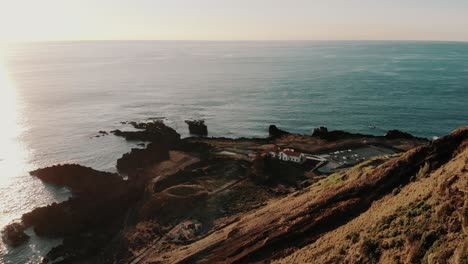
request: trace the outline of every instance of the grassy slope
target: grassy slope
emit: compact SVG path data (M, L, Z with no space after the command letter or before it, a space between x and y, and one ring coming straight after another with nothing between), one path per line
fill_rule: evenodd
M222 228L191 244L173 249L169 252L156 252L145 261L158 261L162 263L185 262L189 263L246 262L283 258L281 263L302 262L323 263L390 262L405 262L444 256L452 252L454 258L463 258L466 254L466 237L461 231L462 225L466 229L466 189L467 138L468 128L463 128L452 135L436 142L410 151L400 157L388 157L366 162L344 172L333 175L285 198L271 201L264 207L241 216L237 221ZM453 221L452 229L442 227L447 222ZM455 179L450 180L450 184L442 184L455 175ZM451 205L444 205L444 201L450 201ZM462 152L454 158L456 151ZM426 176L433 168L435 171Z
M468 196L468 148L463 151L451 161L430 174L420 173L415 181L402 188L400 192L394 192L373 203L370 209L350 222L326 234L313 243L276 262L279 263L410 263L422 261L428 263L468 263L468 231L467 226Z

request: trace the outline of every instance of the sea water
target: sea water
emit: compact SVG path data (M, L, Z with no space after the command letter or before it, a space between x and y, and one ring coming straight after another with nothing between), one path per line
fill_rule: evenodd
M0 228L36 207L67 199L71 193L65 188L46 185L27 174L30 170L59 163L77 163L101 170L115 171L116 159L136 145L113 136L95 137L99 130L124 129L123 121L162 119L183 135L187 135L186 119L205 119L211 136L242 137L265 137L270 123L292 132L310 134L314 127L322 126L349 131L381 135L390 129L398 129L423 137L442 136L463 125L468 125L468 43L444 42L327 42L323 41L269 42L104 41L100 42L65 42L6 44L0 46L0 208ZM33 237L29 243L14 250L0 243L0 263L34 263L52 247L61 241Z

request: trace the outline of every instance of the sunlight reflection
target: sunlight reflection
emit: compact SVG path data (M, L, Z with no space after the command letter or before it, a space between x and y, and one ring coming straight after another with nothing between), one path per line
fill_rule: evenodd
M2 127L0 131L0 170L1 174L0 179L0 186L10 181L13 177L17 176L25 171L25 152L18 140L21 130L19 122L18 99L16 90L13 83L9 77L6 69L0 62L0 122L2 122Z

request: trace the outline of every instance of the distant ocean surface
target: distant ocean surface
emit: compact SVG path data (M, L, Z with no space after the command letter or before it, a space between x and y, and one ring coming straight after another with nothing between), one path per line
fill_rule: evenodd
M58 163L78 163L102 170L115 171L115 160L135 145L113 136L94 138L98 131L123 128L121 121L144 120L151 118L163 118L181 134L188 135L184 119L205 119L211 136L241 137L248 136L265 137L270 123L289 131L310 134L314 127L325 126L334 129L381 135L390 129L398 129L423 137L442 136L463 125L468 125L468 43L416 42L237 42L108 41L98 42L6 44L0 47L0 175L0 228L36 207L67 199L70 194L66 189L46 185L28 175L29 170ZM0 263L36 263L38 258L59 241L34 237L29 244L13 250L0 243Z

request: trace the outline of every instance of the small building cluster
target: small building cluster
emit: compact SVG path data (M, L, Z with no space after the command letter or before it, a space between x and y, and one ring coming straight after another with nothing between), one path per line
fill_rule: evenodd
M293 151L295 150L293 149L288 149L290 148L284 149L277 148L269 152L271 157L276 158L282 161L292 162L297 163L304 163L306 160L306 156L302 153Z

